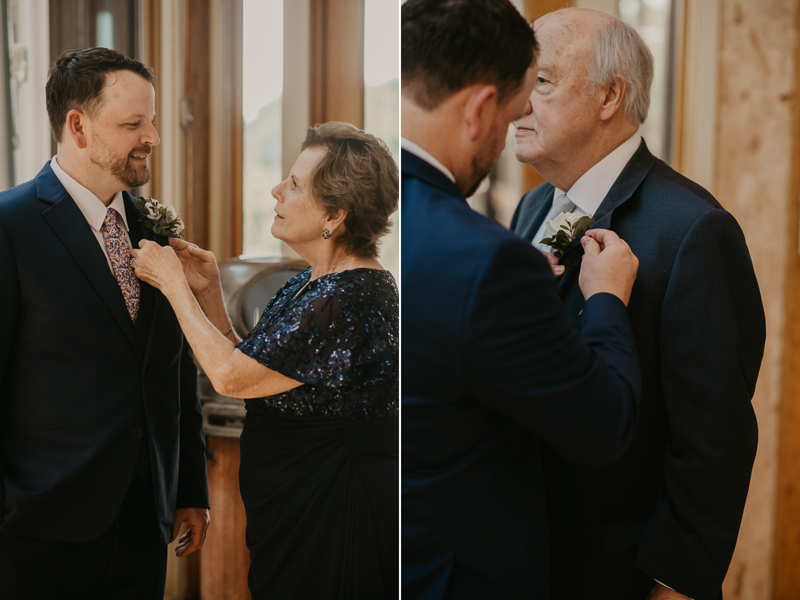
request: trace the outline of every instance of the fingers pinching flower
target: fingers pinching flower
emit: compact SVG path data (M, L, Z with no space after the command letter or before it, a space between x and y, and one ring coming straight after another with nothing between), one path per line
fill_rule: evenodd
M170 246L161 246L153 241L143 240L139 244L140 248L131 250L131 265L136 276L143 281L164 292L166 287L169 283L184 279L180 261Z

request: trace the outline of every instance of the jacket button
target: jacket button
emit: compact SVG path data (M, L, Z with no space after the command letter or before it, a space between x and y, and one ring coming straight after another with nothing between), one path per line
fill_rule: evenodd
M143 432L141 428L134 428L132 431L132 438L135 439L139 439L143 436Z

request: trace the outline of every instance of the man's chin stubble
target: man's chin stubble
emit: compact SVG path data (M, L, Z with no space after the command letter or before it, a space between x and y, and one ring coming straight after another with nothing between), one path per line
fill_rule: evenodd
M488 172L478 178L476 182L469 189L465 195L466 199L467 198L471 197L477 190L488 175Z
M134 188L146 184L150 179L150 173L147 166L143 166L143 172L131 168L127 168L127 164L122 169L114 169L114 175L128 188Z

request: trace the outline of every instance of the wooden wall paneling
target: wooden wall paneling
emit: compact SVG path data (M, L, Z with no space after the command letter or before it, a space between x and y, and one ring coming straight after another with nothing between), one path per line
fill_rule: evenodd
M210 71L210 86L209 155L212 168L209 174L209 247L220 260L242 254L242 192L243 176L242 169L243 147L242 80L243 59L242 54L243 0L211 0Z
M95 33L94 29L95 25L94 20L89 18L90 3L86 0L50 0L49 4L50 16L50 51L51 65L64 50L90 47L94 45Z
M209 248L209 205L210 195L209 188L210 150L209 145L210 75L209 71L210 55L210 0L188 0L186 15L187 22L186 85L187 100L192 120L186 129L185 146L185 162L186 166L184 219L187 239L204 248Z
M363 62L364 30L364 0L311 0L311 109L310 122L314 124L330 121L346 121L358 127L363 127L364 111L364 85Z
M205 41L207 49L204 99L199 106L192 97L193 130L201 118L203 135L191 145L196 153L200 144L204 144L202 151L207 165L203 181L207 191L204 197L206 247L214 252L219 260L240 254L242 250L242 190L243 128L242 103L242 41L243 13L242 0L212 0L203 3L208 27ZM238 472L240 456L238 439L207 436L209 488L212 523L206 543L200 554L200 597L204 600L245 600L251 597L246 583L250 556L245 541L246 518L238 484Z
M778 461L778 482L776 516L774 600L794 600L800 597L800 577L797 572L800 561L800 435L800 372L797 367L800 363L800 234L800 170L793 168L791 174L789 211L784 221L789 227L787 276L786 280L787 306L783 364L783 385L780 413L780 433ZM796 17L794 59L795 72L792 98L793 116L792 128L793 132L792 165L800 165L800 102L797 97L800 84L800 9L796 8Z
M311 49L310 54L310 110L309 121L310 125L323 122L326 108L325 97L326 80L323 66L325 62L326 38L327 29L325 25L326 7L326 0L311 0L310 13L311 20L310 29L311 33L310 38Z
M686 55L687 49L686 20L688 0L673 0L672 16L673 20L672 33L672 55L671 60L675 70L672 80L672 112L669 117L671 125L669 146L670 150L669 163L677 172L682 172L683 148L684 141L683 130L686 88Z
M208 469L212 524L210 526L206 543L201 550L201 600L247 600L251 598L247 585L247 576L250 562L249 553L244 540L246 517L238 482L238 473L240 461L239 439L208 436L207 441Z
M241 49L243 42L243 17L242 0L234 0L237 8L236 16L232 21L234 28L231 32L229 47L233 57L232 65L228 68L233 80L230 86L232 93L231 101L232 107L230 115L232 121L230 129L232 140L232 166L231 193L230 197L232 204L232 232L230 256L239 256L243 251L243 138L244 132L243 109L243 58Z
M156 79L154 86L156 89L155 108L157 120L161 111L159 89L158 91L161 61L160 38L161 32L159 4L158 0L143 0L142 6L143 14L144 44L143 55L139 58L153 69ZM161 200L163 189L160 185L160 178L161 162L157 155L164 151L160 145L154 149L150 159L148 160L151 177L149 184L145 187L145 194ZM159 121L155 120L155 125L160 134ZM164 201L169 204L173 203Z

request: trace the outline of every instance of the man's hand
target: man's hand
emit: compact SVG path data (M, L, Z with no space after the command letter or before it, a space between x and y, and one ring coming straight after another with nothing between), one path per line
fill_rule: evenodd
M588 230L581 240L584 248L584 255L579 280L579 285L586 300L596 293L608 292L616 296L627 306L633 284L635 280L639 262L626 243L622 240L612 231L600 229Z
M204 250L193 244L177 238L170 238L169 243L180 260L184 274L191 290L197 298L211 291L215 291L221 287L219 270L213 252Z
M689 597L679 593L657 582L645 600L691 600Z
M552 252L546 252L542 251L543 256L545 257L548 262L555 277L559 277L563 275L565 271L565 267L558 264L559 258L555 256Z
M210 521L209 513L208 509L202 508L180 508L176 510L174 527L172 541L174 541L178 534L183 523L187 523L189 527L179 540L175 552L178 557L186 556L192 553L202 546L204 542Z

